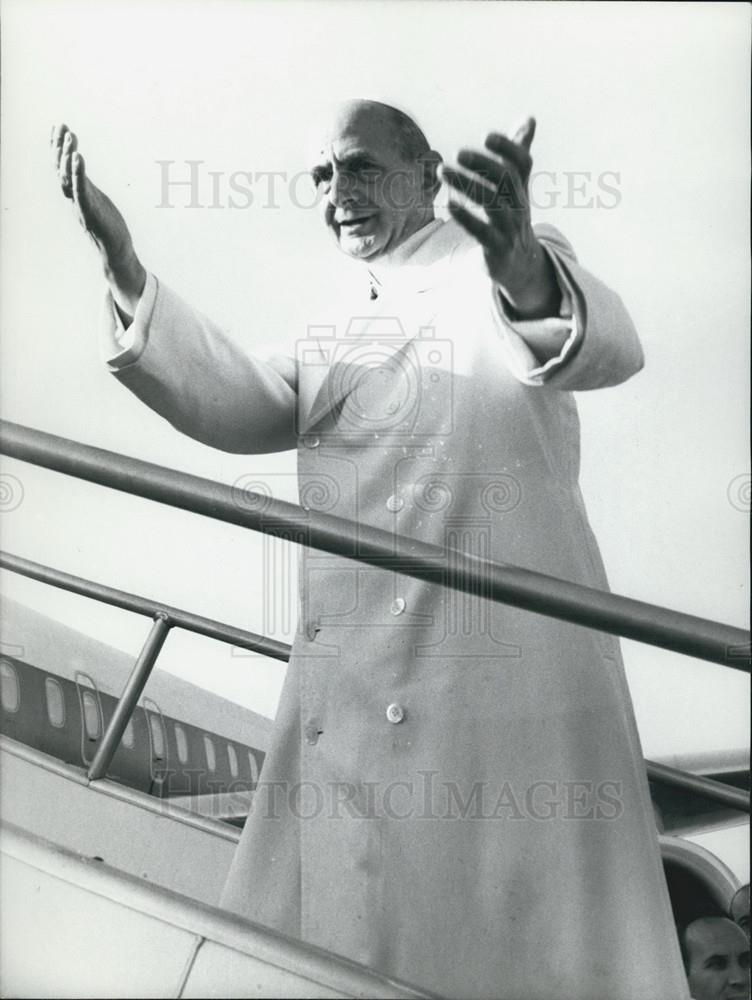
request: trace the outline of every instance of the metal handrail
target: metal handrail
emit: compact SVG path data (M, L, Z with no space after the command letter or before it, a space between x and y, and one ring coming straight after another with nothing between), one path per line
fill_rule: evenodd
M453 549L443 549L329 515L308 512L288 503L246 491L234 495L231 487L3 421L0 425L0 452L14 458L136 495L270 534L288 536L291 529L305 534L307 545L446 586L549 615L750 671L749 635L741 630L519 568L485 561ZM256 634L35 563L9 553L0 553L0 566L39 581L153 618L154 624L134 667L89 770L89 779L104 777L171 627L179 627L287 661L292 647ZM750 794L716 781L646 760L648 777L704 796L735 809L750 812ZM408 552L396 555L396 544L404 545Z
M0 567L23 576L117 607L154 618L155 624L136 662L88 772L90 781L104 777L156 660L157 655L170 627L178 627L285 661L289 659L292 647L285 643L274 640L146 598L60 571L6 552L0 552ZM750 794L719 781L645 759L648 779L705 797L735 810L750 813Z
M291 649L291 645L225 623L186 611L162 602L146 598L61 571L4 551L0 551L0 567L15 573L75 594L92 598L102 603L152 618L163 615L172 626L287 662Z
M720 781L691 773L652 761L645 760L648 778L652 781L656 781L689 792L704 796L733 809L750 813L750 793Z
M175 627L203 635L285 661L289 659L291 647L287 644L158 602L70 574L6 552L0 552L0 567L24 576L100 602L151 617L155 622L135 662L122 693L87 772L90 781L105 777L171 628Z
M463 552L393 535L387 531L318 512L305 511L295 505L180 472L4 421L0 425L0 451L10 457L135 495L272 535L289 537L291 529L302 535L307 546L499 602L750 672L750 634L737 628L623 597L515 566L491 562Z
M116 705L115 710L88 770L89 780L95 780L105 777L144 688L155 665L158 656L170 630L170 624L166 616L160 613L155 616L154 623L151 630L133 667L125 687Z

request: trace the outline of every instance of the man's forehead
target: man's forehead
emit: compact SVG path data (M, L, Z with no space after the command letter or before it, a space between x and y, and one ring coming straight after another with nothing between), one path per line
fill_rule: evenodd
M388 155L395 152L395 127L384 107L375 102L363 101L351 101L336 106L319 115L310 128L305 150L307 161L311 163L331 159L333 155L340 159L355 152L369 152L375 155Z
M687 942L690 947L702 953L735 954L746 950L749 946L744 932L731 921L725 918L716 918L712 919L701 919L692 924L688 929L687 936Z

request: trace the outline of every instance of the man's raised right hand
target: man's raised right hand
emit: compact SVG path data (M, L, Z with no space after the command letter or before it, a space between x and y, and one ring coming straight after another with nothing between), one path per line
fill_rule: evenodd
M120 311L126 321L133 317L146 280L146 272L136 255L128 228L121 214L111 200L88 179L83 156L78 151L77 137L65 124L52 127L51 141L53 164L57 172L63 194L73 201L79 221L99 252L106 277Z

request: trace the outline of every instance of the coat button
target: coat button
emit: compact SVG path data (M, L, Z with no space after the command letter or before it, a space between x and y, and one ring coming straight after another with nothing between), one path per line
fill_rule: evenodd
M395 703L391 703L386 710L386 716L388 721L393 724L398 724L402 722L405 716L405 711L401 706Z
M387 509L391 512L398 512L404 505L404 500L399 494L393 494L387 499L386 504Z
M306 636L310 641L314 641L318 632L320 631L320 626L310 623L306 627Z
M309 724L305 726L304 732L305 742L309 745L316 745L319 739L321 733L316 724Z
M402 598L395 598L392 603L390 609L391 614L396 616L402 614L406 607L406 601Z
M315 435L304 438L304 443L306 447L313 449L318 447L320 443L320 439Z

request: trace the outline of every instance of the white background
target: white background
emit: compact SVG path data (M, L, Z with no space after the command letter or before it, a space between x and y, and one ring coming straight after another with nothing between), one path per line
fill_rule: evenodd
M50 125L63 120L76 131L91 175L124 211L145 266L252 347L270 339L297 339L335 284L349 279L308 201L302 150L312 117L332 99L360 95L398 104L415 115L435 146L450 160L461 145L481 145L487 131L509 129L530 112L538 118L534 171L551 171L535 180L536 220L558 225L573 243L581 261L620 292L635 319L647 356L646 370L620 388L578 397L583 424L583 489L615 592L744 627L747 613L748 225L749 15L745 5L260 2L43 3L17 0L3 3L2 240L2 406L4 418L226 482L266 482L277 496L296 501L294 454L239 457L218 453L181 436L117 385L99 361L96 335L104 286L94 256L57 186L49 164ZM1 526L4 548L53 566L291 641L297 611L291 558L258 536L7 461ZM748 747L747 678L719 667L625 641L625 657L646 756ZM197 638L172 634L161 665L266 714L273 714L285 667ZM136 652L149 626L146 621L3 574L3 591L123 649ZM172 179L188 178L187 159L200 160L200 208L189 208L186 188L172 188L164 208L160 160L173 160ZM270 199L267 180L253 179L253 204L230 208L230 173L282 171ZM745 875L745 840L738 830L725 837L725 857ZM219 173L214 208L209 170Z

